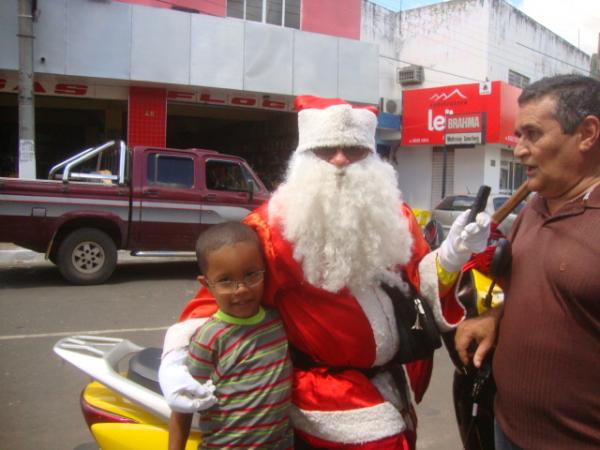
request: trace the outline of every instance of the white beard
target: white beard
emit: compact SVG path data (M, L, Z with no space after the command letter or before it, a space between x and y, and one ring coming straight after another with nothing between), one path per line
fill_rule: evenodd
M336 292L345 287L355 292L394 272L395 266L406 264L410 258L413 239L409 231L407 220L400 214L401 194L398 188L393 167L373 154L340 170L309 151L294 154L290 162L285 182L275 192L269 204L269 215L271 224L281 226L285 238L294 246L293 258L302 265L306 281L313 285L331 292Z

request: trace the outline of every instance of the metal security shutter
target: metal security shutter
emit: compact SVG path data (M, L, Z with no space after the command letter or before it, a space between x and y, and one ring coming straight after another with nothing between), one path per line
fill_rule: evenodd
M432 172L432 186L431 203L433 209L441 200L442 196L443 168L444 160L444 149L441 147L436 147L433 149ZM454 149L447 149L446 172L445 195L446 196L453 194L454 178Z

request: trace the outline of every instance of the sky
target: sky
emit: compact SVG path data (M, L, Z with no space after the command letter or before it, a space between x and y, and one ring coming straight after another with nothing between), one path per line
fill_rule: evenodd
M511 4L535 20L585 52L590 55L598 51L598 36L600 32L600 0L506 0ZM441 2L438 0L370 0L370 1L395 11L415 8Z

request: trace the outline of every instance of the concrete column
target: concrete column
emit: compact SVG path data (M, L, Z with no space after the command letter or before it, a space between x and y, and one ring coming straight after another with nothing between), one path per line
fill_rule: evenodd
M19 0L18 7L18 30L19 52L19 85L18 102L19 124L19 151L18 170L19 178L36 179L35 140L35 112L33 78L33 19L32 0Z

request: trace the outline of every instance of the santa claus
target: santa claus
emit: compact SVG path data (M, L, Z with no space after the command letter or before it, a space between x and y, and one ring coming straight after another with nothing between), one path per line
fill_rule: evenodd
M297 448L358 449L411 449L415 447L416 419L410 398L410 386L417 401L421 398L428 384L431 371L431 357L405 365L409 383L402 367L392 364L401 345L392 302L382 285L392 286L408 293L410 284L431 305L439 330L449 330L463 318L463 310L451 295L459 270L472 253L484 250L489 232L489 216L480 213L475 222L467 224L467 212L458 218L445 241L437 251L431 253L408 205L403 202L392 166L379 158L375 151L376 109L355 107L341 100L302 96L297 98L299 144L290 161L285 180L267 203L244 219L259 235L268 265L264 303L277 308L285 324L295 366L292 421L297 433ZM181 411L195 411L206 393L186 372L184 364L186 346L192 333L215 307L207 292L201 290L185 309L180 322L168 331L160 374L161 387L172 408Z

